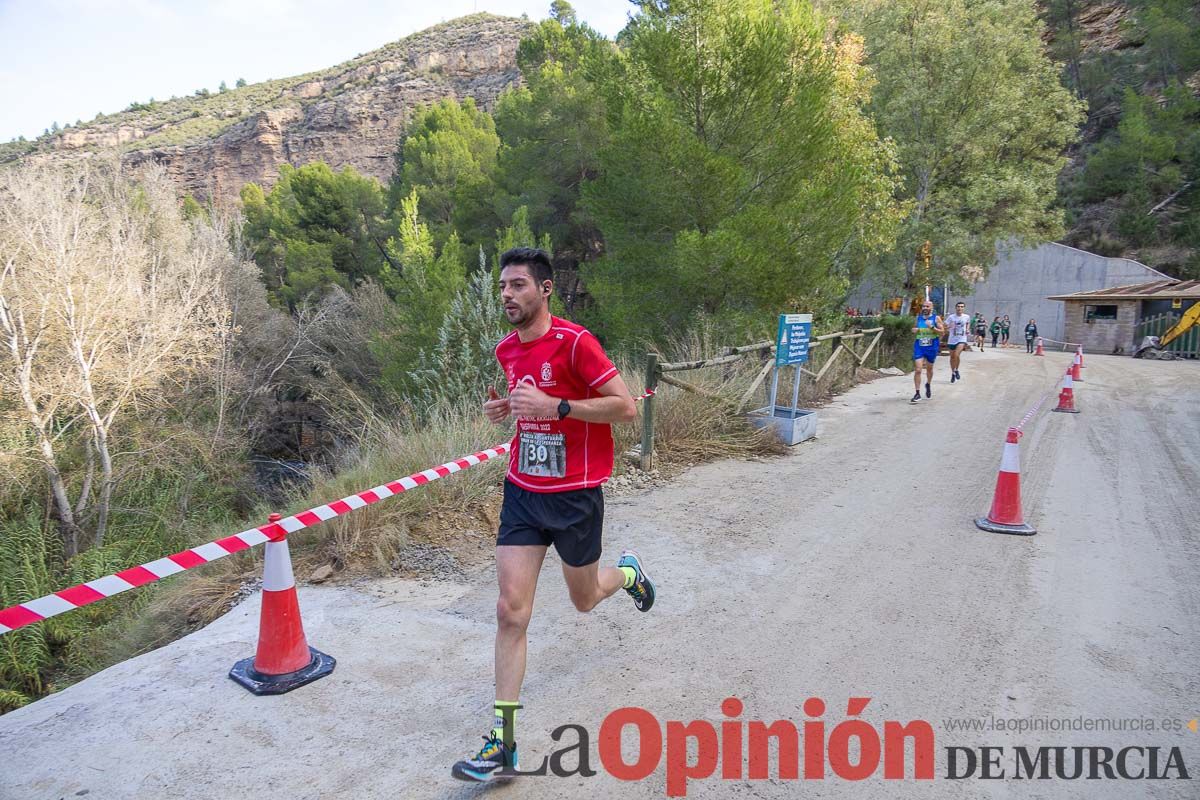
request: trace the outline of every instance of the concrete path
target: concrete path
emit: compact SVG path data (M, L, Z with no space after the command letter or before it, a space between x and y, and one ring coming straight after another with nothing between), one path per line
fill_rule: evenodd
M576 739L551 740L550 731L572 722L589 730L594 777L528 778L477 789L449 778L450 763L476 748L490 718L494 575L488 571L463 584L380 581L349 587L303 587L301 597L310 643L339 658L334 675L283 697L254 698L224 676L233 662L254 652L258 598L193 635L0 718L0 798L355 798L660 798L667 794L664 764L643 781L621 782L606 773L597 755L598 730L605 715L622 706L643 706L660 721L722 720L721 701L734 695L746 705L740 720L806 720L804 700L823 698L827 733L845 718L848 697L872 698L862 717L880 731L885 720L927 720L936 734L935 780L884 781L881 768L866 781L822 780L697 780L688 783L688 797L1200 797L1200 732L1132 730L1133 720L1182 725L1200 713L1200 364L1090 356L1077 394L1081 415L1042 413L1028 425L1021 445L1025 514L1039 534L1026 538L981 533L971 522L989 508L1005 430L1054 384L1069 356L990 351L966 356L963 382L952 386L939 360L933 401L910 407L911 378L886 378L858 387L821 411L821 436L783 458L761 462L721 462L692 470L668 488L609 500L604 561L628 544L638 548L659 584L659 604L643 616L620 594L587 616L573 612L553 556L543 574L530 635L529 669L518 730L525 770ZM1176 745L1193 780L1011 780L1015 746L1161 746L1159 768ZM1009 780L947 780L946 747L1004 746ZM1001 721L1094 718L1125 730L1081 732L961 730ZM626 758L635 759L632 735L626 735Z

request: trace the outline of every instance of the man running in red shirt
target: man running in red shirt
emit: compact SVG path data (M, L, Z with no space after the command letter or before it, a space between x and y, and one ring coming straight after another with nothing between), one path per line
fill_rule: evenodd
M641 611L649 611L656 593L636 553L624 550L615 567L600 567L603 498L601 486L612 473L614 448L610 424L634 421L637 411L627 386L593 334L579 326L548 313L553 286L550 259L543 250L516 247L501 256L500 290L506 317L516 329L496 346L496 355L507 377L508 397L500 398L493 388L482 409L490 421L499 425L511 416L517 420L505 484L496 551L499 593L495 647L495 719L484 746L474 757L454 764L452 775L463 780L486 781L516 769L515 714L526 665L526 637L539 573L549 546L555 545L573 605L584 613L623 587Z

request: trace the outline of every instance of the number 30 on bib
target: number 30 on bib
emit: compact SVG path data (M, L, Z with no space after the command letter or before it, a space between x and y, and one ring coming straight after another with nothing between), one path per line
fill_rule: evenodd
M538 477L551 477L560 478L565 476L566 468L566 453L565 436L561 433L541 433L525 431L520 433L518 444L519 452L517 470L523 474Z

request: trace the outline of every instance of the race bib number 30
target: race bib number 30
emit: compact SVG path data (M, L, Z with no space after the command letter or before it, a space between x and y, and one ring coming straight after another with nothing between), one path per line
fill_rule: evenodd
M518 443L519 447L518 471L523 474L538 477L546 477L561 478L565 476L566 464L566 450L564 433L553 433L521 432Z

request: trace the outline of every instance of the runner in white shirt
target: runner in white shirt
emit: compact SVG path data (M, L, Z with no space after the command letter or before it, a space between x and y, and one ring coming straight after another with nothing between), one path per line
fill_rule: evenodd
M955 313L947 317L946 322L948 333L948 347L950 351L951 383L961 379L959 372L960 354L968 345L971 323L971 317L965 313L965 304L960 302L955 305Z

